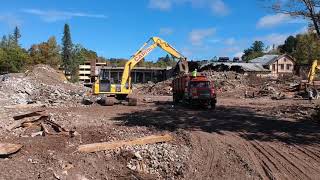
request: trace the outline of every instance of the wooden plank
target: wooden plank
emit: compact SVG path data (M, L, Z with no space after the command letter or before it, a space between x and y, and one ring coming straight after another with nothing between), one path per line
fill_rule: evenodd
M2 143L0 143L0 156L5 156L15 153L21 149L22 147L22 145L18 144Z
M132 140L128 140L109 142L97 143L91 144L81 145L78 147L78 151L83 152L87 152L87 153L100 151L109 150L115 149L124 146L130 146L139 145L152 144L156 143L165 142L173 140L173 138L171 135L167 134L166 135L160 136L155 135L139 138Z

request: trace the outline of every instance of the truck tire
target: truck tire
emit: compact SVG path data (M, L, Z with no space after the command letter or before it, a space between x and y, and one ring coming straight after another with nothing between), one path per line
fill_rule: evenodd
M215 110L216 106L216 100L212 100L210 104L211 104L211 110Z
M176 94L174 94L173 97L173 103L176 104L179 102L179 101Z

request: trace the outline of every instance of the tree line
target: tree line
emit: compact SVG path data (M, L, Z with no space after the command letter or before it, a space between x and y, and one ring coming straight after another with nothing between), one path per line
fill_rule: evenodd
M46 41L38 44L34 44L28 49L23 48L20 44L19 41L21 37L20 29L17 27L15 27L14 31L10 34L3 36L0 42L0 73L12 73L19 72L23 71L27 69L31 66L38 64L47 64L55 68L59 68L61 67L65 70L66 74L70 75L72 81L77 81L78 66L86 60L91 59L98 58L97 53L91 50L86 49L81 44L72 44L70 29L68 24L65 24L63 36L62 41L62 47L57 42L56 37L52 36Z
M70 80L74 82L78 80L79 65L89 60L93 59L104 62L111 66L124 66L128 59L121 59L113 58L107 59L103 57L99 57L95 51L85 48L80 44L74 44L72 41L70 26L65 23L63 32L62 43L61 45L58 44L55 36L51 36L47 41L38 44L34 44L28 49L23 48L19 43L21 36L20 30L17 26L12 33L3 36L0 42L0 74L20 72L25 70L37 64L47 64L55 68L63 68L65 72L70 78ZM167 55L166 57L161 57L155 62L151 62L143 60L136 66L153 67L163 67L172 66L175 64L175 60Z

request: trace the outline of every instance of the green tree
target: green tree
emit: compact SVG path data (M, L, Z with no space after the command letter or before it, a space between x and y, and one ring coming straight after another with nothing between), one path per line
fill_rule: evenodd
M60 47L59 46L57 43L56 38L53 36L49 38L47 42L48 50L48 55L47 64L51 65L53 67L58 67L61 63Z
M50 37L47 42L43 42L39 44L32 45L30 49L29 50L29 54L31 58L31 64L47 64L53 67L58 67L61 63L61 57L59 53L60 52L60 48L57 44L55 37L53 36L54 37Z
M1 49L0 56L0 71L3 72L18 72L22 70L25 66L27 62L29 57L26 51L18 47L13 47L11 48Z
M251 47L251 49L255 52L263 52L264 51L264 47L265 47L263 42L261 41L254 41L254 42Z
M86 59L86 54L83 52L86 52L82 49L85 49L79 44L76 44L72 50L72 62L70 66L70 81L73 82L77 82L79 77L79 65L84 63Z
M302 64L311 64L313 60L318 59L320 58L320 44L318 40L317 35L313 33L309 33L307 34L301 34L296 36L297 41L296 44L296 49L293 53L294 58L296 59L297 63Z
M72 56L73 46L71 38L70 28L68 24L65 24L64 27L64 29L62 41L62 56L63 66L65 70L65 71L68 75L71 71L71 67L74 67L72 60Z
M278 47L281 53L286 53L292 55L293 52L295 51L297 43L297 39L293 36L289 36L285 41L283 45L281 45Z
M248 62L251 60L264 55L265 54L264 51L264 43L260 41L255 41L250 48L244 50L244 55L242 56L242 60Z
M16 26L14 30L13 37L13 42L16 44L14 45L19 45L19 40L21 37L20 31L18 27Z
M8 40L6 35L3 35L3 36L0 43L0 48L6 48L8 44Z

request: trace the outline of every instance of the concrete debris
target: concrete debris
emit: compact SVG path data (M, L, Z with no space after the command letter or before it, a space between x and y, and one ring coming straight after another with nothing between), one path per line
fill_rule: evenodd
M139 146L134 148L130 147L127 147L121 151L128 151L132 152L135 156L128 161L127 166L130 169L141 173L157 175L156 176L161 179L169 179L173 177L182 178L186 167L187 167L185 163L187 161L190 154L190 149L186 146L183 145L179 146L171 144L164 143L157 145L147 145ZM137 152L141 157L136 156Z
M19 104L43 104L47 106L54 106L63 104L65 102L79 102L82 96L86 90L82 85L78 84L74 84L67 82L63 75L56 70L46 65L36 65L31 71L24 74L9 74L2 78L2 80L0 83L0 93L5 98L0 100L3 105L7 106Z
M171 85L172 79L168 79L168 80L156 83L154 83L150 81L148 83L144 84L134 84L133 87L133 92L137 94L147 95L162 96L171 96L172 94L172 89Z

